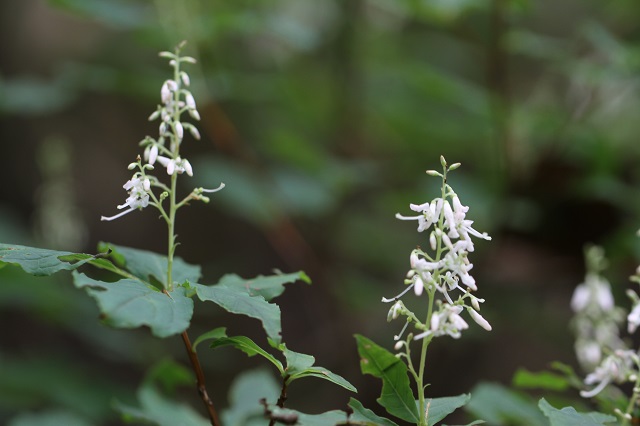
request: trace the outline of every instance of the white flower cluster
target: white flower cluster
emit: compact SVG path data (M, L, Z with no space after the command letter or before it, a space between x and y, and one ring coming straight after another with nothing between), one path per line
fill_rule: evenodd
M588 270L584 282L575 288L571 301L571 306L575 314L572 324L576 334L575 349L578 360L583 368L587 371L592 371L603 360L603 349L610 350L621 349L625 347L619 336L619 327L624 318L624 312L621 308L616 307L609 282L601 275L601 271L606 267L606 261L602 248L593 246L588 248L585 252L586 261Z
M619 337L619 328L624 320L624 310L615 305L609 282L599 274L607 266L601 247L591 247L586 250L587 272L584 282L575 289L571 301L571 306L575 313L573 324L576 331L576 355L583 368L589 372L584 381L587 386L595 385L592 389L581 391L581 396L588 398L596 396L611 383L635 382L637 387L640 373L640 358L637 351L628 348L626 343ZM640 322L640 299L636 293L630 290L627 293L635 305L627 317L628 333L634 333ZM640 282L640 267L633 279Z
M468 324L460 315L465 308L473 320L486 330L491 330L491 325L479 314L480 304L485 301L475 296L470 292L478 289L475 280L468 272L474 267L468 258L468 253L474 251L474 243L471 237L492 240L486 233L480 233L472 227L473 222L466 217L469 207L463 205L455 192L446 182L446 173L459 167L459 163L448 166L442 156L443 173L428 170L428 174L441 177L443 181L442 196L424 204L411 204L409 208L420 214L413 216L395 215L400 220L416 220L418 224L418 231L422 232L432 228L429 238L429 245L433 253L431 254L419 248L413 250L410 256L410 270L405 281L408 286L402 293L391 299L383 298L383 302L395 302L389 313L390 320L406 314L409 322L415 322L415 326L422 331L414 337L415 340L431 336L447 335L459 339L461 330L468 328ZM420 297L426 289L431 299L437 292L445 298L444 302L438 299L438 310L431 315L429 324L423 324L398 300L411 289ZM450 293L457 290L461 293L455 302ZM465 303L470 300L470 306Z
M149 118L150 122L160 118L159 131L159 137L155 139L149 136L145 137L139 144L144 147L144 164L139 156L136 162L129 165L130 170L135 168L139 169L123 187L128 191L129 195L124 205L118 206L119 210L128 206L128 209L114 216L108 217L102 216L101 220L108 221L116 219L132 211L144 208L151 204L164 212L161 206L162 200L167 197L174 188L170 188L162 183L148 172L154 169L156 162L163 166L169 176L179 175L185 173L189 176L193 176L193 169L189 161L180 155L180 147L184 137L185 129L196 139L200 139L200 133L192 123L183 122L181 117L186 111L193 120L200 120L200 115L197 110L195 100L188 88L190 84L190 79L188 74L180 68L182 63L196 63L194 58L180 55L181 44L174 53L168 52L161 52L159 56L170 59L169 63L174 71L174 77L165 81L161 87L160 94L161 103ZM200 195L204 192L215 192L223 188L225 184L221 184L218 188L210 190L196 188L187 198L201 200L207 202L208 198ZM152 187L157 187L163 191L158 200L152 192Z

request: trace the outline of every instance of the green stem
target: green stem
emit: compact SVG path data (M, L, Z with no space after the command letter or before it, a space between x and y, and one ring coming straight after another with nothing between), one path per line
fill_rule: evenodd
M626 410L623 416L620 424L623 426L629 425L629 418L637 402L640 397L640 376L638 376L634 385L634 391L630 399Z
M168 232L168 247L167 270L167 289L170 293L173 289L173 285L172 270L175 247L175 227L176 205L176 195L175 197L176 189L177 175L175 172L171 177L171 190L169 194L170 204L169 209Z
M434 335L430 335L424 338L422 344L418 377L417 384L418 388L419 414L419 426L427 426L427 420L425 399L424 390L424 372L426 364L426 355L428 346ZM425 323L426 327L430 327L433 310L437 290L434 285L428 292L429 302L427 317ZM434 262L439 262L442 256L443 251L441 234L436 233L437 244L436 245L436 253ZM446 198L446 186L447 166L443 163L443 169L441 195L443 204ZM438 223L438 229L442 230L444 226L444 207L440 213ZM435 270L433 276L433 280L437 282L439 279L439 270Z
M426 426L427 422L425 405L424 384L424 374L426 363L427 348L432 338L431 334L430 336L424 338L422 344L417 384L418 388L419 412L419 426ZM432 315L436 289L434 288L429 293L429 304L427 318L425 324L430 324Z

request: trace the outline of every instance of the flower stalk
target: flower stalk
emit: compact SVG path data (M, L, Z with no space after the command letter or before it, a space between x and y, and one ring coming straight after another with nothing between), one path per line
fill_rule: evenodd
M411 204L410 208L419 214L415 216L395 215L399 220L417 220L419 233L429 230L429 251L418 247L412 251L410 257L410 269L405 280L406 289L392 299L382 298L383 303L394 302L388 314L389 322L401 316L406 318L406 322L401 332L393 338L398 341L394 349L401 351L396 355L406 359L408 369L417 385L419 417L418 426L428 425L428 409L425 396L425 383L426 357L428 348L434 337L448 335L454 338L459 338L468 325L460 315L465 309L474 321L487 330L491 330L490 324L479 314L481 299L471 293L477 289L475 281L469 272L473 266L468 259L468 253L474 251L474 244L471 237L487 240L491 239L487 234L478 232L471 226L473 222L465 218L469 208L462 205L456 193L447 182L447 174L459 167L459 163L448 165L445 159L441 157L442 172L428 170L427 175L439 177L442 181L440 197L421 205ZM419 297L426 293L427 300L427 312L424 323L399 300L411 290ZM422 340L421 344L418 368L416 369L411 359L410 344L416 340ZM401 337L409 324L413 325L416 334L409 332L403 341ZM451 296L458 291L457 299Z

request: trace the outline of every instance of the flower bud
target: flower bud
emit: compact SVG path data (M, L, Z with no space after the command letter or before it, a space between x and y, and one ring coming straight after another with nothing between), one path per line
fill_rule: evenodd
M446 161L443 155L441 155L440 158L440 162L443 167L446 167L447 165Z
M183 139L184 131L182 124L178 121L179 122L175 122L174 127L176 135L180 141L181 140Z
M201 138L200 134L198 130L195 126L189 126L189 130L191 134L196 140L200 140Z
M481 316L478 312L473 309L469 308L467 308L467 310L474 321L483 328L488 331L492 331L492 328L488 321Z
M185 97L186 104L189 109L195 109L196 107L195 99L191 93L187 93Z
M160 110L157 110L151 114L148 118L148 121L153 121L159 117L160 115Z
M189 86L190 84L190 79L187 73L183 71L182 71L180 75L182 81L185 86Z
M451 165L448 169L450 171L454 170L460 167L461 165L461 163L455 163Z
M191 109L188 111L190 116L195 119L195 120L200 121L200 116L197 110L195 109Z
M400 350L402 347L404 343L404 341L399 341L394 345L394 349L396 350Z
M442 177L442 174L434 170L428 170L425 172L429 175L433 176Z
M137 165L137 163L133 162L135 163L130 163L127 168L129 169L127 170L133 170Z

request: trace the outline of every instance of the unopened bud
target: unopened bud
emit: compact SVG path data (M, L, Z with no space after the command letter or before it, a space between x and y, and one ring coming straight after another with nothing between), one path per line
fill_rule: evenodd
M451 165L448 169L450 171L454 170L460 167L461 165L461 163L455 163Z

